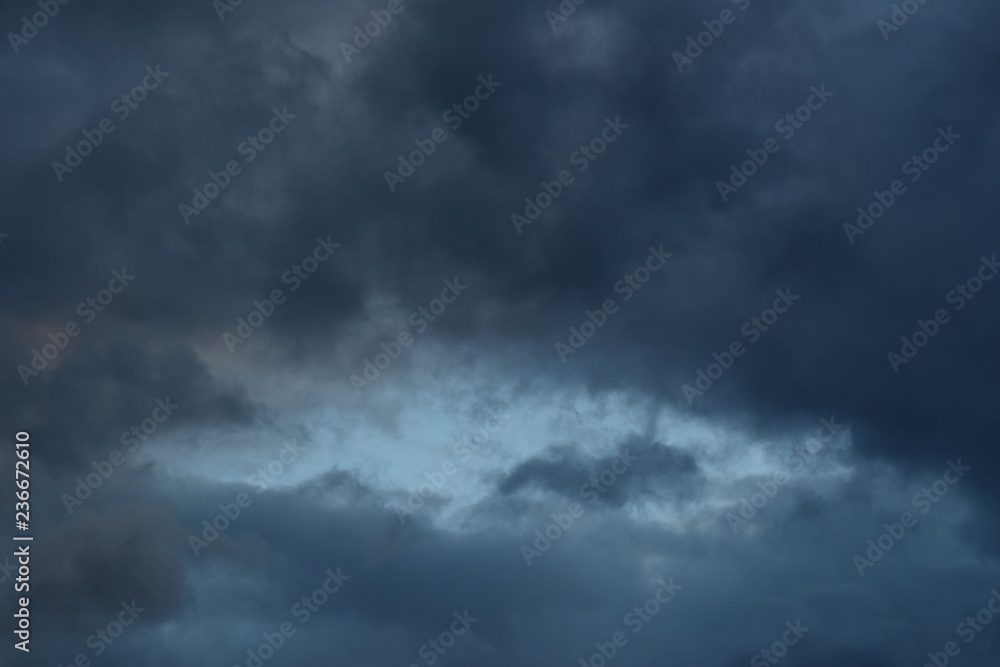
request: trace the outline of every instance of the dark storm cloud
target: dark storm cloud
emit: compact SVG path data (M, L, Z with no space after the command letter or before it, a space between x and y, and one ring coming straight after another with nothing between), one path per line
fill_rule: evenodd
M842 0L822 8L791 0L755 0L681 73L672 55L731 2L587 2L551 31L543 3L404 2L390 26L348 64L339 45L386 3L242 3L220 21L210 1L184 7L72 1L19 52L0 56L0 80L12 95L0 111L7 144L1 190L8 205L1 250L3 423L32 431L46 489L38 566L40 613L66 623L42 652L53 661L68 660L123 599L142 598L150 610L133 637L107 656L107 664L233 664L323 579L325 568L342 565L353 579L277 658L288 663L406 664L465 607L482 618L442 664L523 665L574 664L621 626L623 614L652 594L654 576L676 577L686 588L618 657L619 664L745 664L799 615L814 628L785 664L913 665L988 595L997 545L993 469L998 284L989 283L959 311L945 296L1000 250L995 230L997 8L986 3L927 4L886 42L875 25L892 7ZM640 394L741 431L742 442L793 437L824 414L850 423L854 450L839 460L859 476L847 487L795 486L764 507L751 534L733 536L722 517L735 498L711 498L705 459L647 436L629 442L641 460L530 569L519 552L614 456L587 457L569 445L519 459L454 533L436 525L448 504L429 500L427 511L402 525L387 505L404 492L334 464L305 485L263 493L202 557L193 557L185 537L243 487L210 481L182 482L150 463L64 522L59 495L167 395L182 406L157 436L189 446L188 433L272 426L283 417L254 397L271 388L219 379L224 368L279 369L337 387L403 325L396 318L426 304L456 275L471 291L433 327L434 338L454 356L484 354L524 389L559 386ZM909 495L881 496L882 486L913 491L958 455L975 467L955 499L978 504L907 538L870 576L858 580L850 556L909 505ZM26 388L16 372L123 266L138 277ZM51 166L157 64L170 75L60 183ZM726 202L716 186L821 84L834 95ZM237 147L285 107L296 118L188 225L177 208L240 154ZM490 74L500 87L393 193L384 177ZM278 287L289 297L248 344L230 355L220 337ZM564 366L552 348L609 297L620 309ZM842 228L898 177L908 189L853 245ZM896 374L885 358L943 307L952 319ZM575 181L520 235L510 220L565 168ZM626 302L613 287L660 244L674 257ZM949 126L962 137L913 183L900 166ZM681 390L735 341L747 349L691 406ZM281 278L312 251L319 237L342 245L297 291ZM570 157L619 116L628 129L581 173ZM800 300L752 343L742 328L774 303L776 289L790 289ZM625 512L644 501L677 511L664 530ZM0 25L13 30L37 5L21 2L4 10ZM904 473L889 484L873 470L885 463ZM156 623L168 618L182 628L183 642ZM996 652L985 637L969 651Z
M620 444L612 454L595 458L584 458L571 446L553 447L547 457L537 457L522 462L498 484L498 492L507 495L526 489L536 488L572 498L580 496L585 486L597 498L616 507L633 498L687 495L697 480L697 463L690 453L677 450L661 443L636 438Z
M142 422L151 418L156 410L156 433L169 433L182 426L197 427L244 424L267 420L267 415L248 401L242 389L226 385L210 375L188 346L176 344L150 345L150 338L142 341L123 335L98 330L104 323L95 320L94 330L83 330L55 360L58 366L44 370L25 387L15 375L9 406L17 411L19 428L27 430L43 441L60 443L59 450L45 453L52 455L47 466L73 475L94 472L88 466L91 460L105 458L114 449L125 451L140 434L143 442L154 436L149 425L142 432ZM11 369L17 364L29 364L28 352L11 345L5 355ZM179 406L168 416L156 403L168 399ZM139 434L132 433L133 426L141 429Z
M295 493L264 493L188 568L191 584L227 592L225 599L194 591L200 609L210 613L197 633L217 633L205 653L216 662L234 661L282 621L290 619L293 604L321 584L326 570L339 567L351 578L283 651L285 661L318 660L335 646L361 664L407 664L423 642L443 631L453 612L470 609L478 624L443 664L538 664L590 655L594 643L622 627L622 616L651 596L657 585L638 563L654 563L651 576L671 577L683 587L672 604L649 620L621 654L625 664L643 664L657 655L724 665L750 656L780 637L786 623L802 619L810 634L790 655L789 664L811 664L821 655L852 655L873 664L904 664L877 647L887 636L900 646L919 647L927 642L912 633L913 623L947 630L968 605L988 596L988 589L978 590L972 568L949 576L955 591L911 586L912 567L921 567L936 535L908 535L875 570L880 578L858 580L849 556L878 526L868 515L888 511L893 503L858 498L852 490L822 499L822 521L775 506L759 520L765 531L757 538L732 535L722 521L686 536L641 526L620 516L596 515L570 529L529 569L517 549L529 533L505 525L506 519L481 531L453 535L417 522L400 526L391 512L378 507L377 497L352 495L351 506L330 507L328 503L352 482L348 480L314 500ZM203 516L205 499L224 500L238 492L233 486L216 494L180 489L173 503L190 531ZM183 534L171 529L159 549L173 559L189 549ZM878 608L889 599L903 600L913 611L902 625ZM837 631L846 625L857 628L849 646ZM119 655L125 661L138 647L126 644ZM221 630L246 623L251 627L235 633ZM860 485L869 487L878 478L874 471Z

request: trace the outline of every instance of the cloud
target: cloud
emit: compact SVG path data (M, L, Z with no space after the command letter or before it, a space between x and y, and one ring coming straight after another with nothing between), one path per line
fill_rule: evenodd
M785 664L917 665L987 600L996 572L994 462L997 285L976 276L994 255L996 151L994 5L926 3L886 40L879 28L893 6L841 0L820 8L798 1L583 3L553 28L545 14L558 4L409 2L348 63L343 48L387 3L243 3L220 20L211 2L185 7L68 3L18 51L0 55L0 78L20 103L0 108L9 165L0 188L8 207L0 252L2 421L31 433L38 617L38 657L65 664L126 599L149 605L134 628L99 658L107 664L234 664L339 565L353 578L274 658L301 665L338 658L351 665L426 664L419 650L465 608L479 619L438 664L541 665L586 661L655 590L657 577L675 577L685 589L614 657L616 663L746 664L799 617L813 630L782 659ZM735 536L725 518L832 414L850 433L794 475ZM851 561L959 456L973 470L862 578ZM68 515L61 499L167 397L181 406L78 512ZM363 393L348 381L431 304L446 279L469 284L469 293L434 320ZM253 501L201 556L193 556L187 539L240 492ZM574 501L587 510L529 569L519 550ZM462 461L453 447L501 404L511 414L482 455ZM260 492L247 479L293 437L308 446L278 483ZM610 298L619 309L563 364L554 346ZM277 288L287 299L232 353L221 338ZM392 508L447 461L456 468L414 516L401 523ZM519 234L510 221L564 169L574 181ZM392 192L384 177L439 127L449 136ZM123 268L137 278L91 321L77 310ZM643 263L651 245L673 254L667 264L627 298L616 286ZM107 118L116 125L60 182L52 168ZM142 81L149 65L170 74L122 119L112 105ZM501 83L455 130L444 117L488 76ZM311 254L319 237L341 246L297 287L283 278ZM695 401L683 392L736 342L745 348ZM896 179L906 187L864 233L850 237L843 227L892 191ZM20 372L73 321L80 329L25 386ZM679 72L673 55L716 25L724 8L736 16ZM949 317L903 365L890 362L941 310ZM275 108L295 115L286 128L252 153L239 147L262 138ZM737 188L731 179L772 138L780 145ZM629 128L584 162L608 117ZM820 85L834 93L802 123L794 115ZM962 649L967 662L995 657L995 642L985 637ZM794 307L768 323L776 289L801 295ZM214 197L204 191L233 159L241 169ZM941 128L961 135L950 148L925 159ZM1 19L12 32L38 5L21 5ZM196 188L210 201L186 223L178 207L197 202ZM637 459L622 473L615 468L624 449ZM718 182L736 189L723 201Z

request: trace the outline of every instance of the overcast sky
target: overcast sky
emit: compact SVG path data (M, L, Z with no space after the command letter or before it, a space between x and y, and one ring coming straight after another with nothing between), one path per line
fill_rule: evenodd
M7 622L4 665L446 667L659 666L903 667L994 664L1000 657L996 459L1000 244L996 223L1000 8L986 1L716 0L469 2L422 0L150 3L16 0L0 10L4 146L0 235L0 401L5 539L13 536L15 433L31 434L31 655L18 650ZM9 620L17 607L15 542L0 550L0 606Z

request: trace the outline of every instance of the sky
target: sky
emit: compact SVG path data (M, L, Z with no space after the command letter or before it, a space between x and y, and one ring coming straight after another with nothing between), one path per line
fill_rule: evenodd
M486 3L427 0L148 3L17 0L0 9L3 148L0 237L0 471L5 520L0 560L4 666L652 667L660 665L830 667L984 666L1000 660L1000 538L995 455L1000 287L995 211L1000 7L978 0L892 2L772 0L545 0Z

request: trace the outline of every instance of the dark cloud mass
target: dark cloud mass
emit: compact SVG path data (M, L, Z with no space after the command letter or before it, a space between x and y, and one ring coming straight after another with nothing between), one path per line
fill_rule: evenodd
M0 461L8 546L0 550L0 606L8 620L2 665L296 665L489 667L702 665L706 667L989 665L1000 655L996 459L1000 246L995 217L1000 7L976 0L891 2L772 0L466 3L449 0L379 0L342 3L206 0L182 5L18 0L1 10L4 149L0 235L0 421L6 426ZM19 531L15 521L17 432L30 433L30 528ZM30 595L30 654L12 632L23 595ZM19 578L16 550L30 543L30 579Z

